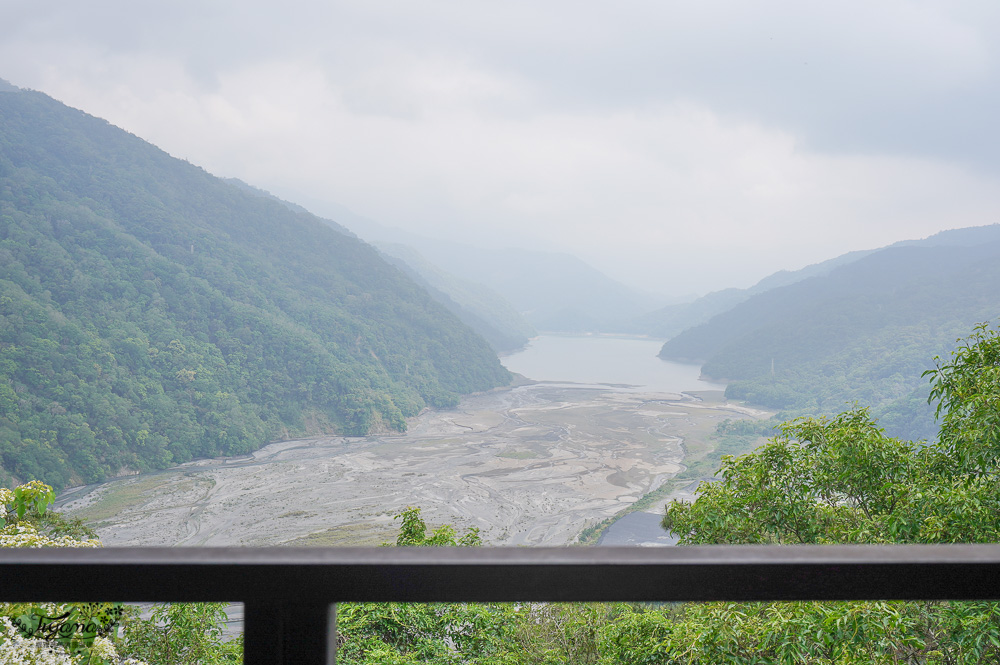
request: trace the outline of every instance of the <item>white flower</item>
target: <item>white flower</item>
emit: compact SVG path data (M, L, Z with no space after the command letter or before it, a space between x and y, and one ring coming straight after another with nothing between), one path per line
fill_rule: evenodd
M29 548L52 547L100 547L101 543L95 539L79 541L67 536L61 536L57 538L52 538L39 533L35 527L29 524L19 522L0 529L0 547L25 547Z
M22 637L7 617L0 617L0 665L75 665L72 658L58 645L53 645L43 640Z

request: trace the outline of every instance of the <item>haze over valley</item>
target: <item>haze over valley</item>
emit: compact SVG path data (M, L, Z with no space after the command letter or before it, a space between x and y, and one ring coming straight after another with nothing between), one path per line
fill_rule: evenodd
M870 406L893 433L929 438L935 426L921 373L967 329L996 315L998 226L975 227L846 254L794 271L779 271L747 289L729 289L671 304L621 284L571 255L534 250L476 247L391 229L347 212L338 220L325 219L244 182L220 180L110 125L37 93L7 86L0 98L4 124L3 311L4 395L0 457L9 484L37 477L59 488L87 485L63 498L60 507L93 521L107 544L370 543L391 530L393 515L417 502L440 521L481 528L488 543L565 544L635 508L659 514L665 501L710 476L722 450L748 450L771 425L718 429L723 422L837 412L854 399ZM253 526L263 500L268 514L297 518ZM316 509L299 513L290 497L304 495ZM262 485L276 490L251 501ZM496 354L524 377L508 373Z
M264 590L246 625L247 662L300 648L319 662L324 643L344 665L600 663L1000 663L1000 603L992 601L686 602L631 561L690 561L690 545L917 546L921 556L974 557L979 572L1000 560L1000 219L1000 4L990 0L629 2L270 2L154 3L53 1L0 3L0 555L13 598L0 597L0 662L70 665L240 665L244 646L234 601L251 588ZM78 582L117 599L100 574L66 578L46 561L157 555L153 552L51 552L39 547L381 547L660 547L654 551L522 551L517 561L602 560L647 602L451 603L344 602L342 579L325 566L293 579L221 574L208 604L160 603L133 609L73 590L73 601L30 605L41 579L60 595ZM511 550L295 552L278 549L276 557L362 558L389 588L457 591L453 579L417 583L379 560L427 556L432 562L508 560ZM154 568L151 600L176 599L174 568ZM998 576L952 577L957 598L975 598ZM728 549L723 556L780 559L789 549ZM591 593L575 578L542 601ZM182 556L215 564L215 554L193 548ZM841 593L835 565L819 584ZM905 575L904 598L926 582ZM741 585L711 583L712 591L741 593Z

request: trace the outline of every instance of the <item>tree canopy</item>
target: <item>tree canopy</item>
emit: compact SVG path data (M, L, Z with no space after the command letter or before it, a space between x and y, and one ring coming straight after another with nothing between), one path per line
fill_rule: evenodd
M363 434L406 428L406 419L427 406L454 406L460 395L506 384L511 378L487 343L366 244L280 202L251 194L114 127L32 91L0 94L0 481L40 479L58 488L71 483L94 483L122 470L143 471L202 457L246 453L280 437L322 433Z
M831 418L803 418L782 425L780 434L750 454L724 458L719 482L703 482L693 503L675 501L668 505L663 525L680 537L680 544L839 543L1000 543L1000 426L1000 332L981 323L947 359L936 358L936 367L925 373L931 380L930 398L936 402L941 432L932 443L906 441L888 436L864 408L856 408ZM867 602L863 603L774 603L685 605L678 620L670 624L667 636L649 646L682 657L661 662L896 663L995 663L1000 661L1000 603L968 602L938 603Z
M924 373L931 378L931 399L936 401L941 425L938 437L931 443L907 441L888 436L862 407L832 417L800 418L781 426L780 434L752 453L738 457L724 456L719 482L703 483L693 504L675 501L668 506L663 525L686 543L963 543L1000 542L1000 484L996 481L1000 466L1000 333L982 323L946 360L936 358L937 367Z

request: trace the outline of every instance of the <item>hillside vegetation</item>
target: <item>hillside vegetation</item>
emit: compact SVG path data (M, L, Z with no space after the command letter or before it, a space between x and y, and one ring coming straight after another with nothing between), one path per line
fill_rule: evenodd
M0 471L21 480L39 478L58 487L75 482L95 482L123 469L144 470L200 457L248 452L279 436L321 431L360 435L379 429L405 429L405 419L426 406L453 406L461 394L507 384L509 376L487 344L365 243L331 229L314 217L237 188L101 120L69 108L38 92L0 91Z
M703 373L711 378L731 380L726 396L793 412L834 413L854 401L873 405L882 423L896 435L916 438L933 436L934 428L930 410L926 405L927 387L920 374L933 366L930 359L953 349L956 339L979 322L996 319L1000 299L1000 227L986 227L964 235L955 232L917 243L903 243L884 249L819 276L757 294L699 326L688 329L664 344L660 357L703 363Z
M432 297L482 337L498 352L507 352L523 348L536 332L511 305L499 295L484 285L460 278L441 269L428 261L410 246L398 243L372 242L385 260L398 268ZM252 194L277 200L293 211L307 213L306 208L284 200L235 178L228 178L227 181ZM324 223L338 231L357 238L354 233L335 221L325 218L320 218ZM345 210L344 214L349 221L358 217Z
M807 279L811 277L826 275L836 267L850 263L870 254L867 249L848 253L820 263L810 265L795 271L781 270L766 277L747 289L731 288L709 293L690 302L672 304L640 316L631 322L629 332L649 335L653 337L670 338L689 328L708 322L711 318L726 311L758 294Z

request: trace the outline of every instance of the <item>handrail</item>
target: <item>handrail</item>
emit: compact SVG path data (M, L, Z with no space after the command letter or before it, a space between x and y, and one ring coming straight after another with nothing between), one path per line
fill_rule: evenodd
M354 601L451 602L550 601L723 601L820 600L1000 600L1000 545L930 545L838 546L711 546L656 548L195 548L0 549L0 599L9 602L107 600L173 602L227 601L244 603L245 664L282 663L324 664L334 662L334 603Z

